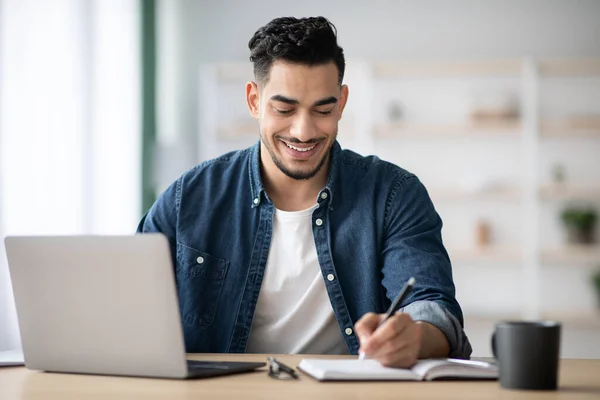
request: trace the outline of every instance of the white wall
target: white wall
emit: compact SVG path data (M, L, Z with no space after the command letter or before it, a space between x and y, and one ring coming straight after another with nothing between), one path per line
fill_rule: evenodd
M183 0L176 3L179 25L177 48L179 71L177 93L177 118L180 134L194 140L197 131L198 89L198 67L202 62L224 61L244 61L248 59L247 43L257 29L275 17L324 15L338 27L340 43L348 57L356 59L439 58L518 57L528 55L537 57L548 56L600 56L600 2L593 0L503 0L499 1L457 0L452 1L434 0L387 1L333 0L278 1L274 0L242 1L228 0ZM194 154L187 154L188 163L194 163Z
M185 33L183 46L190 60L239 60L247 58L247 42L258 27L279 16L305 16L324 15L338 27L340 42L348 56L376 58L476 56L480 57L517 56L528 54L539 56L600 54L598 17L600 13L600 4L594 0L486 0L465 0L355 1L333 0L280 1L264 0L252 2L230 0L212 1L185 0L180 3L183 11L181 28Z

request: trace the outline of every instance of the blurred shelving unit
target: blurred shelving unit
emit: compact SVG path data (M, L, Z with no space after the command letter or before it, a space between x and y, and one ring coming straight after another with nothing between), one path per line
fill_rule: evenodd
M538 192L538 222L540 237L538 249L538 262L542 269L538 270L539 317L564 321L571 330L592 329L597 332L600 328L600 317L596 295L591 284L591 274L600 268L600 246L596 244L568 244L562 236L556 234L557 228L562 228L558 216L565 207L576 204L590 206L600 210L600 59L556 59L537 61L537 81L539 103L536 112L539 123ZM557 165L566 171L559 178L543 174L553 170ZM548 222L552 215L555 223Z
M568 327L579 327L600 329L600 312L592 310L587 312L578 312L560 311L546 312L541 314L541 319L560 321Z
M568 183L562 184L551 184L540 187L540 198L546 200L558 200L581 199L600 199L600 185L572 184Z
M446 60L424 61L411 61L375 62L373 65L373 75L377 78L403 78L410 77L443 78L460 76L465 77L481 76L485 77L494 76L511 76L518 77L521 73L522 64L521 60L509 59L500 59L496 60L468 60L450 61Z
M444 237L454 267L457 286L467 318L496 320L503 316L530 319L551 317L557 308L552 297L557 290L570 290L575 298L553 315L570 323L600 322L589 295L593 288L584 281L593 268L600 267L600 246L565 246L557 214L561 206L572 201L585 201L600 206L600 59L539 59L525 57L513 59L481 60L347 60L345 82L350 88L350 99L339 127L339 139L342 146L366 155L375 154L417 174L425 185L444 221ZM198 152L201 160L214 157L226 151L250 145L258 140L258 124L249 117L243 91L244 82L253 79L250 62L203 65L200 74L200 136ZM486 220L493 228L488 245L480 246L474 237L479 219ZM563 164L568 172L564 181L556 182L549 172L555 163Z
M479 123L467 123L450 125L414 125L399 123L379 124L374 127L374 136L378 138L419 139L438 139L464 137L473 139L500 136L518 138L521 130L521 127L518 121Z
M584 265L597 265L600 261L600 245L565 245L542 249L541 256L543 263L548 265L557 264L573 266Z
M600 76L600 59L566 59L543 59L539 61L539 71L540 75L550 77L596 77Z
M496 246L488 246L484 247L455 248L451 247L447 249L452 262L477 263L489 263L520 264L522 261L522 252L518 247Z
M600 118L587 117L573 117L569 119L557 120L543 120L540 129L542 137L553 138L562 138L566 139L575 138L590 137L595 138L600 137Z
M446 188L440 187L429 187L428 191L434 203L439 202L455 202L490 201L510 201L514 202L522 200L522 190L516 186L507 186L490 189L476 190L462 190L450 187Z
M570 328L587 328L600 329L600 311L594 310L582 312L561 311L545 312L540 314L539 318L552 321L558 321ZM518 313L500 313L495 315L483 314L472 314L465 317L465 321L466 325L485 325L491 330L498 321L505 320L517 320L522 318L522 315Z
M258 125L256 121L249 119L249 121L238 122L238 123L227 125L223 124L218 127L216 132L219 140L237 140L241 138L250 138L257 139Z

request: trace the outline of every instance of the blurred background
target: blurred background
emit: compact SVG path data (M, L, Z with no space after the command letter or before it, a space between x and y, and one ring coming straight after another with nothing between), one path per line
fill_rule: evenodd
M246 43L257 29L277 16L327 16L335 25L347 58L346 84L350 87L349 102L338 133L341 145L365 155L375 154L417 174L425 184L444 222L443 236L452 260L458 299L465 314L465 326L477 356L490 356L489 339L495 322L505 319L555 319L563 322L562 357L600 358L600 229L597 214L600 209L600 2L592 0L514 0L306 1L78 0L0 0L0 234L126 234L134 232L140 218L160 193L185 170L206 159L253 144L258 138L256 123L247 114L243 84L253 76ZM0 245L0 351L20 347L8 268Z

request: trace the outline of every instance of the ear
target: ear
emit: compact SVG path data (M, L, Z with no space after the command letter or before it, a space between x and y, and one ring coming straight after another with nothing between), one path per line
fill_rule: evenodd
M338 102L339 111L338 118L338 122L342 117L343 111L346 105L348 97L349 91L348 86L346 85L342 85L340 91L340 96Z
M250 81L246 83L245 93L246 91L246 98L249 111L251 115L254 119L259 119L259 112L260 94L259 89L257 83L253 81Z

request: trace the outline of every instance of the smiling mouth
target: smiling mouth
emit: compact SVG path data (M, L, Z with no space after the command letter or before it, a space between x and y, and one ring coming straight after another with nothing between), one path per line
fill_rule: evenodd
M283 143L286 144L287 147L293 150L300 152L307 152L315 148L317 144L313 144L312 146L308 147L298 147L286 142L282 140Z
M316 142L311 141L307 143L296 143L298 142L291 143L281 138L278 140L283 143L287 151L286 153L294 159L297 160L307 160L311 159L320 151L322 139Z

